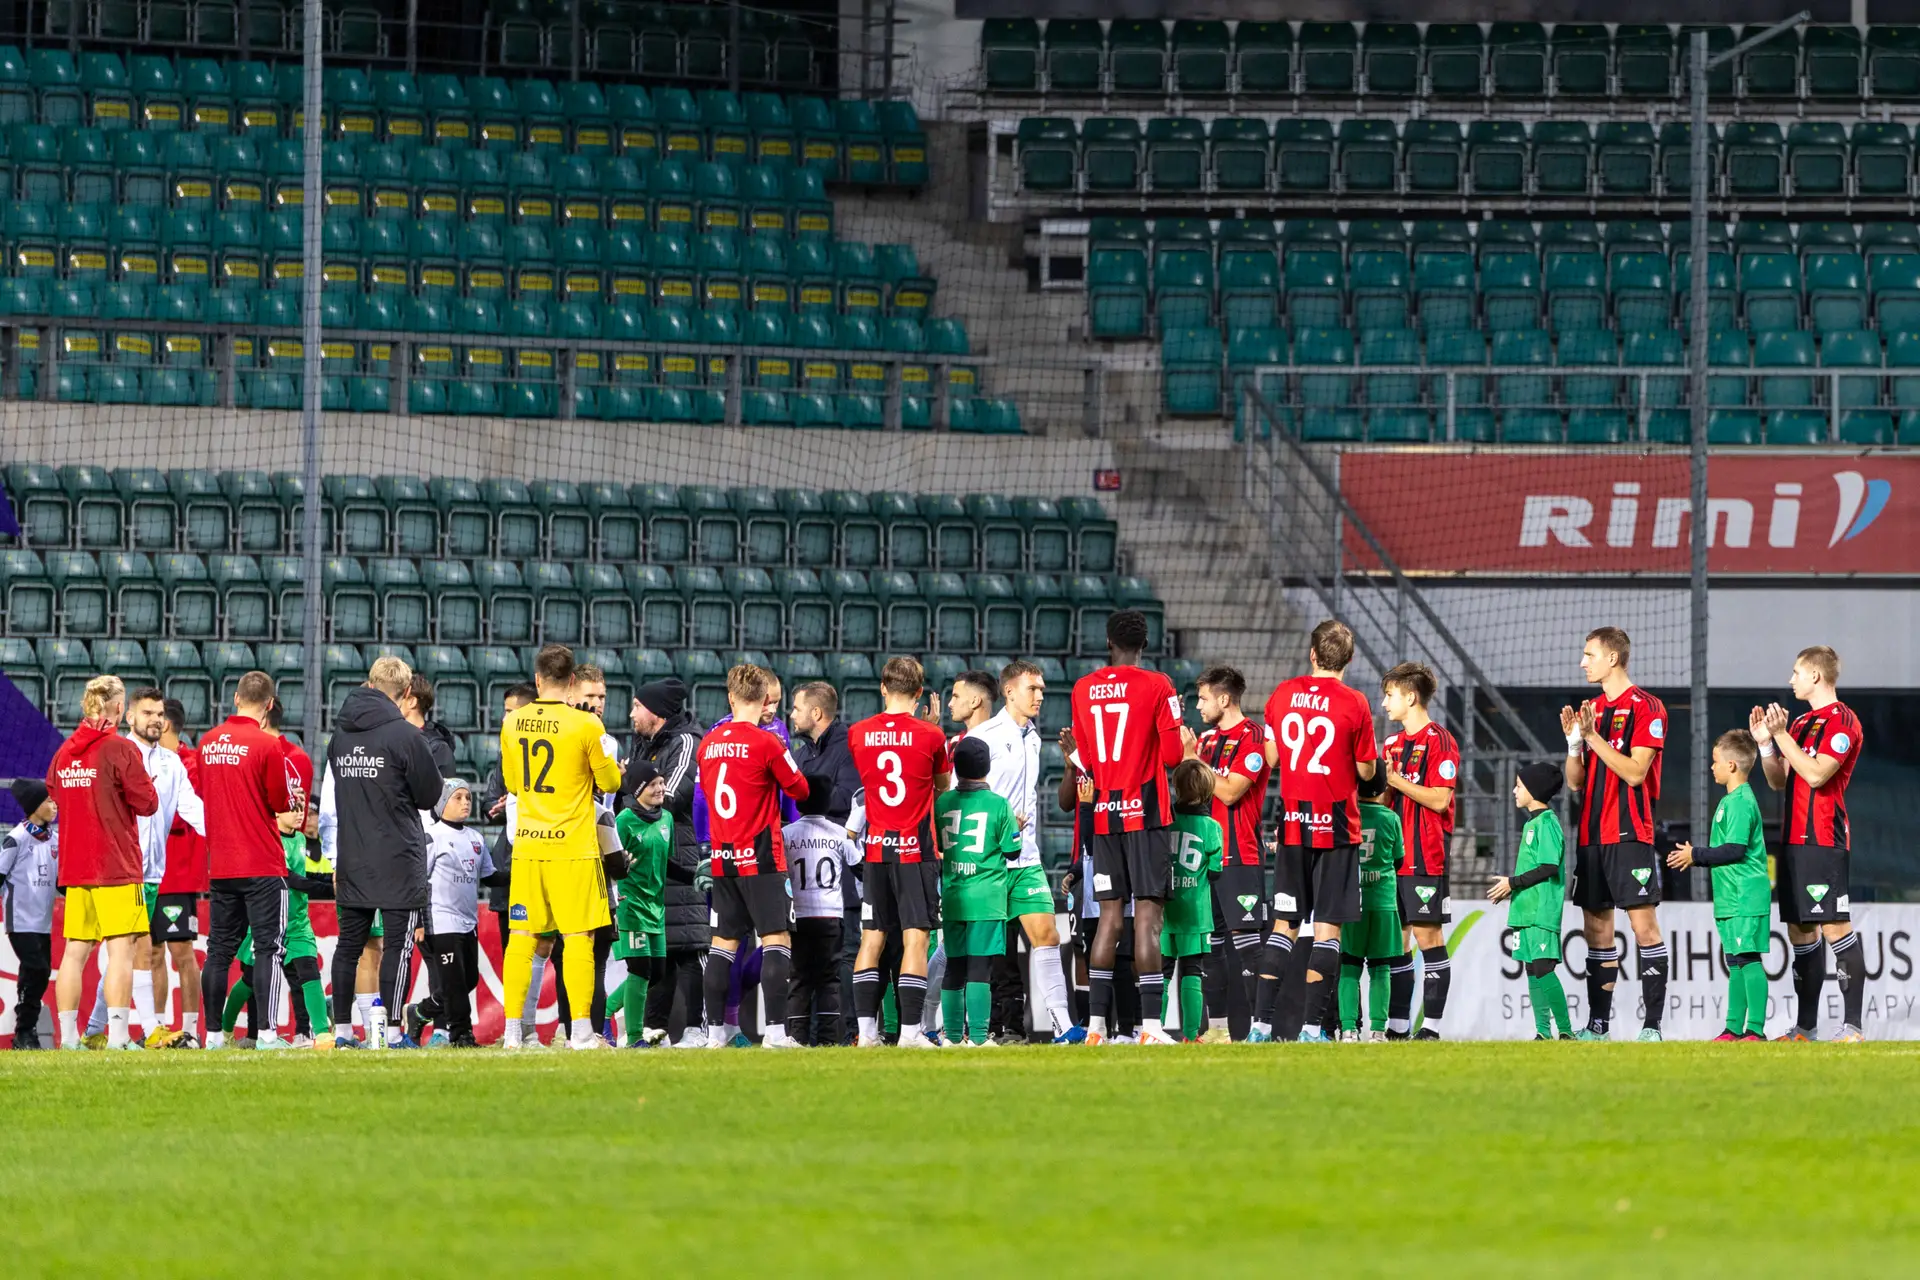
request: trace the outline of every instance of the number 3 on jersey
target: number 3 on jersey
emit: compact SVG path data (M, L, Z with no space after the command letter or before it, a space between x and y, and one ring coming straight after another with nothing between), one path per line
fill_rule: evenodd
M884 774L884 781L878 793L880 801L888 807L896 807L902 804L906 797L903 760L897 751L883 751L875 759L875 765Z
M1306 765L1306 772L1313 774L1330 774L1331 770L1323 761L1334 740L1336 732L1332 719L1318 714L1309 719L1297 712L1290 712L1281 719L1279 734L1281 744L1289 751L1288 766L1289 771L1300 769L1301 752L1313 741L1313 748Z

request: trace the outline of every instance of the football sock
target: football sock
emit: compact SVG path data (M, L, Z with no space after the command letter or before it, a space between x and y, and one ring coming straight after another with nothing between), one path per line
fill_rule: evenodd
M502 999L503 1017L517 1021L524 1027L533 1025L533 1020L525 1014L530 989L537 991L537 983L533 983L533 965L545 963L535 958L536 941L533 935L522 932L509 932L503 959L503 986Z
M107 1025L108 1048L113 1049L122 1048L129 1043L130 1008L110 1008L108 1012Z
M1728 957L1729 975L1725 1031L1736 1036L1742 1034L1746 1025L1748 990L1746 971L1751 964L1751 956Z
M519 1022L515 1019L507 1019L504 1023L504 1030L503 1039L511 1043L519 1043ZM351 1040L353 1036L352 1022L334 1024L333 1029L336 1039L346 1039Z
M716 946L711 946L706 961L703 977L703 989L706 1019L710 1041L723 1029L733 953Z
M1810 943L1792 943L1794 982L1797 1009L1796 1022L1798 1028L1810 1034L1817 1028L1819 1016L1819 1004L1825 980L1826 961L1824 938L1817 936Z
M1098 1019L1103 1029L1111 1013L1113 1002L1113 974L1111 969L1095 969L1089 968L1089 1018Z
M576 1011L577 1015L573 1020L576 1027L583 1021L591 1028L592 1022L590 1015L595 978L595 956L589 940L583 940L581 944L567 948L562 959L561 978L568 992L571 1011Z
M894 986L889 985L883 988L881 1003L878 1021L883 1034L888 1035L898 1034L901 1025L898 1015L898 993Z
M362 1028L371 1028L371 1023L370 1011L377 994L372 992L364 992L353 995L353 1007Z
M132 1008L135 1022L150 1034L158 1025L155 1009L153 975L150 969L138 968L134 971L132 985Z
M1366 1006L1366 1013L1370 1031L1384 1031L1387 1022L1390 996L1390 976L1389 961L1377 958L1368 962L1368 988Z
M537 1025L537 1012L549 959L536 953L537 942L532 935L512 934L511 937L525 937L529 940L526 950L527 961L520 971L526 973L528 985L517 1006L507 1006L520 1008L523 1025L530 1027Z
M1303 1032L1310 1034L1324 1027L1325 1017L1330 1000L1334 997L1341 963L1338 939L1316 939L1310 957L1309 980L1306 987ZM1318 982L1312 979L1318 974Z
M1763 964L1757 962L1746 967L1745 974L1748 984L1746 1000L1747 1014L1746 1031L1755 1034L1764 1035L1770 1000L1767 975Z
M103 957L100 967L100 975L97 979L94 999L86 1026L86 1035L102 1034L106 1028L107 1005L104 993L104 979L106 966Z
M250 984L243 976L230 990L221 1017L221 1029L223 1033L230 1035L234 1032L240 1013L250 1003L252 991ZM250 1032L257 1037L259 1028L250 1026Z
M1205 1019L1205 1005L1202 973L1191 971L1183 964L1178 983L1178 993L1181 1033L1186 1040L1196 1040L1203 1030Z
M1643 986L1645 1010L1644 1026L1657 1031L1661 1026L1665 1008L1669 958L1669 950L1662 941L1639 949L1639 972Z
M900 1025L902 1029L920 1026L923 1017L927 987L927 980L925 976L902 973L897 980Z
M1589 1028L1604 1036L1610 1023L1613 990L1618 974L1619 948L1617 944L1607 947L1590 949L1587 980L1590 1012Z
M328 1019L327 1001L320 980L316 978L299 984L299 997L306 1011L309 1025L312 1029L309 1034L316 1036L322 1034Z
M855 970L852 977L855 1011L859 1037L870 1040L875 1039L879 1036L878 1014L881 998L880 974L878 968Z
M1394 958L1390 971L1390 993L1388 1009L1388 1029L1404 1035L1411 1030L1411 1010L1414 988L1415 968L1411 948L1402 955Z
M62 1047L79 1042L80 1036L77 1010L58 1011L58 1019L60 1031L60 1043Z
M1450 989L1450 962L1447 948L1443 945L1422 949L1423 985L1422 1000L1425 1025L1438 1029L1445 1010Z
M1357 1029L1360 1006L1360 975L1363 962L1360 957L1343 957L1339 975L1337 992L1339 1025L1342 1030Z
M621 1006L625 1020L624 1043L630 1047L642 1043L644 1036L644 1015L647 996L650 984L647 979L630 974L621 985Z
M967 981L964 990L965 1016L968 1037L976 1046L987 1043L992 1001L991 983L986 981ZM948 1036L953 1039L954 1031L953 1024L949 1023Z
M1254 1007L1254 1024L1264 1029L1271 1026L1273 1008L1277 1000L1281 978L1289 959L1294 943L1292 938L1277 929L1267 936L1260 960Z
M1528 975L1527 982L1537 1035L1550 1038L1553 1034L1552 1021L1552 997L1548 987L1558 987L1557 977L1551 973L1539 976Z
M1137 980L1140 1003L1140 1015L1143 1022L1159 1025L1163 1009L1165 986L1165 976L1159 972L1139 974Z
M1849 933L1831 945L1837 977L1843 999L1843 1019L1845 1025L1856 1029L1862 1026L1866 977L1864 951L1858 933Z
M1263 942L1261 935L1254 931L1230 934L1231 952L1227 977L1229 984L1238 983L1240 994L1249 1012L1254 1008L1258 986ZM1229 1007L1236 998L1230 985L1228 995Z
M1043 947L1032 947L1030 955L1031 988L1047 1012L1052 1024L1053 1033L1057 1036L1069 1031L1073 1025L1070 1003L1058 945Z
M783 1028L786 1023L789 1000L791 965L791 952L789 946L776 944L763 946L760 980L764 1025L769 1028Z
M1552 1003L1553 1016L1556 1021L1560 1034L1572 1035L1572 1028L1568 1004L1564 988L1556 972L1545 977L1548 984L1547 993Z

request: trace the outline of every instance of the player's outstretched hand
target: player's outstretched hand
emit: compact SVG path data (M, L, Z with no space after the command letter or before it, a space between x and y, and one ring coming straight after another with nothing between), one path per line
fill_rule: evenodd
M1768 741L1770 734L1766 726L1766 709L1756 704L1750 711L1748 726L1750 735L1758 742Z
M1788 711L1777 703L1773 703L1767 708L1766 717L1766 724L1770 736L1785 732L1789 726L1790 720Z
M1579 729L1583 736L1596 733L1597 716L1593 706L1590 702L1581 704L1578 713L1578 723Z
M1197 742L1197 737L1189 726L1182 724L1179 731L1183 747L1183 758L1189 760L1198 759Z
M925 710L919 712L920 718L937 728L942 726L942 717L938 693L928 693Z
M1076 750L1076 743L1070 727L1062 727L1058 736L1058 744L1063 756L1070 758Z
M1498 877L1492 883L1488 892L1489 901L1498 902L1506 899L1511 895L1510 880L1506 877Z
M1681 843L1668 855L1667 864L1671 870L1685 870L1693 867L1693 849L1690 843Z
M1578 723L1578 715L1572 706L1563 705L1559 713L1560 722L1563 735L1569 735L1574 732Z

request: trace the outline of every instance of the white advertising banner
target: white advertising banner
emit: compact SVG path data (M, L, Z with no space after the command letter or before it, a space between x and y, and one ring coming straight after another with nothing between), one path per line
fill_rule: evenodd
M1447 933L1451 954L1451 983L1444 1030L1448 1039L1531 1039L1536 1030L1523 967L1513 958L1506 904L1455 898ZM1709 903L1668 903L1657 910L1671 962L1662 1031L1671 1040L1708 1040L1725 1029L1727 986L1725 960ZM1920 1039L1920 980L1915 973L1916 936L1920 934L1920 903L1853 904L1853 926L1861 936L1868 975L1863 1020L1868 1039ZM1563 963L1558 970L1576 1030L1588 1021L1586 947L1581 912L1570 904L1564 908L1562 928ZM1644 992L1625 912L1615 918L1624 957L1613 1003L1612 1032L1615 1039L1632 1039L1642 1024ZM1769 980L1768 1035L1776 1036L1786 1031L1797 1015L1786 927L1775 922L1764 964ZM1842 1024L1842 996L1829 958L1829 974L1822 995L1818 1026L1822 1038L1829 1038Z

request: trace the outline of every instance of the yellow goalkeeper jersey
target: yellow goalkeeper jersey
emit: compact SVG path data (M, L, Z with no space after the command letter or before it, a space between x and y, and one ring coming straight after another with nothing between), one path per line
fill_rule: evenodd
M507 715L500 734L501 762L505 788L515 797L514 860L550 861L599 859L601 850L595 833L594 785L609 793L619 790L619 765L603 749L604 726L597 716L551 700L536 700Z

